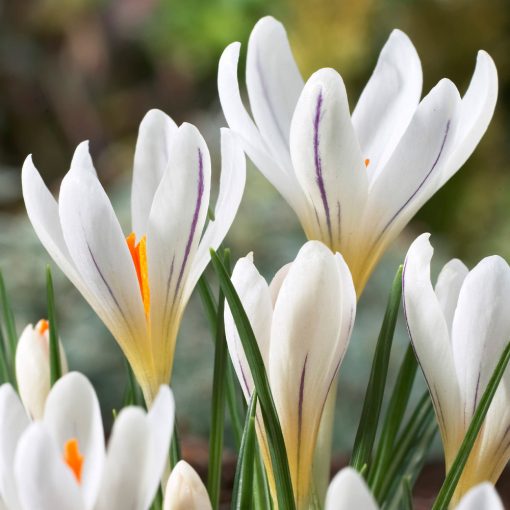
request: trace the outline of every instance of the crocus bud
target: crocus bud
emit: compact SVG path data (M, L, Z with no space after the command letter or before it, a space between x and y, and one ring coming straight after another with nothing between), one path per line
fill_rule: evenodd
M164 504L164 510L211 510L212 508L205 486L196 471L185 461L179 461L171 472L166 488Z
M42 419L46 398L50 390L49 332L49 324L47 320L40 320L35 328L30 324L26 326L19 340L16 352L16 375L20 397L29 415L34 419ZM60 356L63 374L67 372L67 363L64 351L60 342Z

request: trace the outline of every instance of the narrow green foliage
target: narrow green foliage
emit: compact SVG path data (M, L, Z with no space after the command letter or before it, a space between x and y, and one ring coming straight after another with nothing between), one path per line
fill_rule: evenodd
M47 299L48 311L49 333L49 346L50 368L50 379L51 387L62 375L62 368L57 328L56 314L54 292L51 271L50 267L48 265L46 272Z
M171 441L170 448L170 453L169 457L171 470L182 458L180 446L180 442L177 421L176 417L174 420L174 428Z
M502 354L487 386L479 402L460 448L435 501L432 510L440 510L447 509L461 475L485 418L493 398L510 359L510 341Z
M389 361L396 323L400 306L402 291L402 266L400 266L394 278L382 326L380 332L374 356L371 373L367 389L363 408L354 445L350 465L359 471L363 466L369 463L376 435L386 382Z
M126 386L124 399L123 402L123 407L131 405L140 406L144 407L145 404L142 395L141 397L140 389L133 372L129 363L125 359L125 363L128 381Z
M6 362L7 366L14 367L14 363L17 343L18 337L16 332L14 315L6 289L2 272L0 270L0 296L2 307L2 313L6 331L6 354L7 358Z
M412 487L411 480L409 476L404 477L402 484L403 486L404 497L403 500L403 506L402 506L404 510L413 510L413 504Z
M254 478L254 474L255 456L257 452L256 447L255 418L257 403L257 395L255 390L252 396L246 417L238 459L235 476L232 497L232 509L239 510L248 510L252 509L254 488L253 486Z
M434 421L434 413L432 404L428 392L425 392L416 407L409 421L396 442L391 461L388 465L383 481L378 489L373 491L374 496L380 504L390 497L392 487L405 466L405 461L414 449L415 445L420 439L430 423Z
M257 510L272 510L273 506L266 472L260 451L257 446L257 450L255 456L254 490L254 508Z
M209 441L209 455L207 488L213 509L217 509L219 505L219 499L221 482L222 460L224 425L224 418L226 386L226 370L228 359L228 353L225 335L223 316L224 314L224 296L221 288L220 288L218 301L215 342L215 351L213 381L211 413L211 429ZM225 266L230 274L230 252L224 249L224 255L223 260Z
M216 252L211 249L211 256L213 265L233 316L253 379L259 399L269 446L277 491L278 507L287 510L295 510L295 504L290 473L284 440L261 354L248 318L237 293L230 280L228 274Z
M12 377L11 376L8 364L8 359L6 353L6 349L4 335L0 326L0 384L5 384L3 383L11 382Z

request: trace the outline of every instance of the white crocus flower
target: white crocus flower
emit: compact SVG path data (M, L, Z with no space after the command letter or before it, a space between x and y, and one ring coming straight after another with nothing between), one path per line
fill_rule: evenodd
M480 400L504 349L510 340L510 315L507 310L510 299L510 266L499 256L486 257L470 273L461 261L454 259L446 264L439 275L435 288L431 285L430 264L433 253L428 234L423 234L414 241L407 254L403 275L403 299L409 333L431 395L439 425L445 454L446 470L450 468ZM496 482L510 457L510 409L508 393L510 386L510 372L507 371L496 393L459 483L454 502L470 488L484 481Z
M333 250L342 253L349 266L359 297L374 267L387 247L420 208L464 163L473 151L487 128L494 110L497 94L497 71L491 58L484 50L478 53L476 68L469 87L462 99L452 81L443 78L420 102L422 90L422 69L416 50L407 35L395 29L382 50L376 67L351 115L344 84L340 75L334 69L319 69L304 83L291 52L284 27L272 17L265 17L257 23L250 36L247 53L246 82L252 118L244 107L240 94L237 73L240 44L235 42L226 48L220 60L218 78L219 96L228 125L241 137L247 155L295 211L308 238L320 240Z
M212 508L207 491L201 479L194 469L186 462L181 460L176 464L171 473L166 486L163 510L211 510Z
M98 179L85 141L76 149L71 166L61 185L58 204L46 187L29 156L25 162L22 172L23 195L30 220L42 243L57 264L83 295L115 337L131 365L149 404L162 384L168 383L171 374L176 337L185 306L195 285L210 259L209 247L217 248L225 236L235 216L243 193L245 178L244 154L229 130L222 130L222 168L219 194L214 218L204 230L209 202L211 171L209 152L204 140L195 127L185 123L179 127L161 111L151 110L141 122L135 153L132 192L132 233L126 238L107 196Z
M325 510L380 510L364 479L355 469L348 467L341 470L333 479L328 490L326 502ZM504 510L502 502L492 484L486 482L480 484L468 491L456 507L456 510Z
M333 253L320 242L310 241L301 248L295 260L277 273L270 286L258 272L250 256L240 259L234 268L232 279L253 328L266 369L284 437L295 496L298 509L307 509L311 494L313 457L320 423L327 397L333 387L350 338L356 310L356 297L351 275L341 255ZM231 313L228 307L225 314L225 328L228 346L235 370L247 402L255 387ZM271 473L269 453L261 416L259 412L256 427L267 469Z
M49 329L49 322L43 319L38 322L35 328L30 324L26 326L17 344L15 360L17 385L21 399L30 417L34 419L41 419L43 415L45 402L50 389ZM66 357L61 343L59 342L61 366L63 374L67 373L68 369Z
M134 407L124 408L116 418L107 451L105 451L104 433L98 400L90 382L81 374L72 372L59 379L48 395L43 420L31 423L12 387L7 384L0 387L0 494L8 510L123 510L127 508L135 510L147 510L155 497L166 463L173 427L174 403L171 391L167 386L162 386L149 413Z

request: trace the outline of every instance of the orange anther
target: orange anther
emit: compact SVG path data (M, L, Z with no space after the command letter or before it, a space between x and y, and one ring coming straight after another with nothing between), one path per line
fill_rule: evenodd
M127 244L134 264L140 288L146 316L149 317L150 305L150 293L148 275L148 269L146 247L146 236L142 237L139 243L136 243L136 237L135 233L131 233L126 239Z
M82 469L84 458L81 454L79 450L78 440L74 438L67 441L64 446L64 460L73 473L77 481L81 482Z
M367 157L364 161L366 167L368 167L370 163L370 159L368 158Z
M40 335L44 335L49 329L49 323L47 320L43 319L42 319L37 323L36 328L35 328Z

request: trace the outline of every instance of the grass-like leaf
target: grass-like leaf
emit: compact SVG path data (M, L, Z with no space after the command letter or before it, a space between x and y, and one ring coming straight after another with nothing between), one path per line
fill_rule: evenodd
M447 509L461 475L485 418L495 393L510 360L510 341L502 354L481 399L480 400L456 457L449 471L434 503L432 510L440 510Z
M295 510L295 504L290 473L284 440L261 354L248 318L237 293L229 278L228 274L216 252L211 250L212 263L217 274L220 284L228 303L237 328L246 358L248 362L258 396L268 439L271 458L277 492L278 507L287 510Z
M56 315L54 292L51 270L48 265L46 272L47 299L48 311L49 333L49 346L50 368L50 379L51 387L62 375L62 365L60 355Z
M257 404L257 395L255 390L252 395L248 409L239 452L232 495L232 510L248 510L252 508L253 498L253 492L254 470L256 450L255 416Z
M14 363L17 343L18 338L15 326L15 321L14 316L6 288L2 272L0 270L0 297L2 308L3 321L5 326L6 334L6 347L7 367L14 367Z
M372 490L376 492L379 490L384 478L387 468L392 456L396 438L401 426L414 382L418 366L412 345L409 344L400 367L392 394L386 413L375 456L368 477L368 483Z
M207 487L212 506L214 510L218 509L221 482L222 460L224 425L226 382L226 370L228 358L228 351L226 342L223 317L224 313L224 298L222 289L220 287L218 302L215 341L215 351L211 411L211 429L209 441L209 454ZM230 275L230 254L229 250L224 250L223 263Z
M356 436L350 465L359 471L364 464L369 464L376 435L386 382L389 361L396 323L400 306L402 291L402 266L400 266L393 281L384 318L380 332L374 356L371 373L365 397L364 404Z

